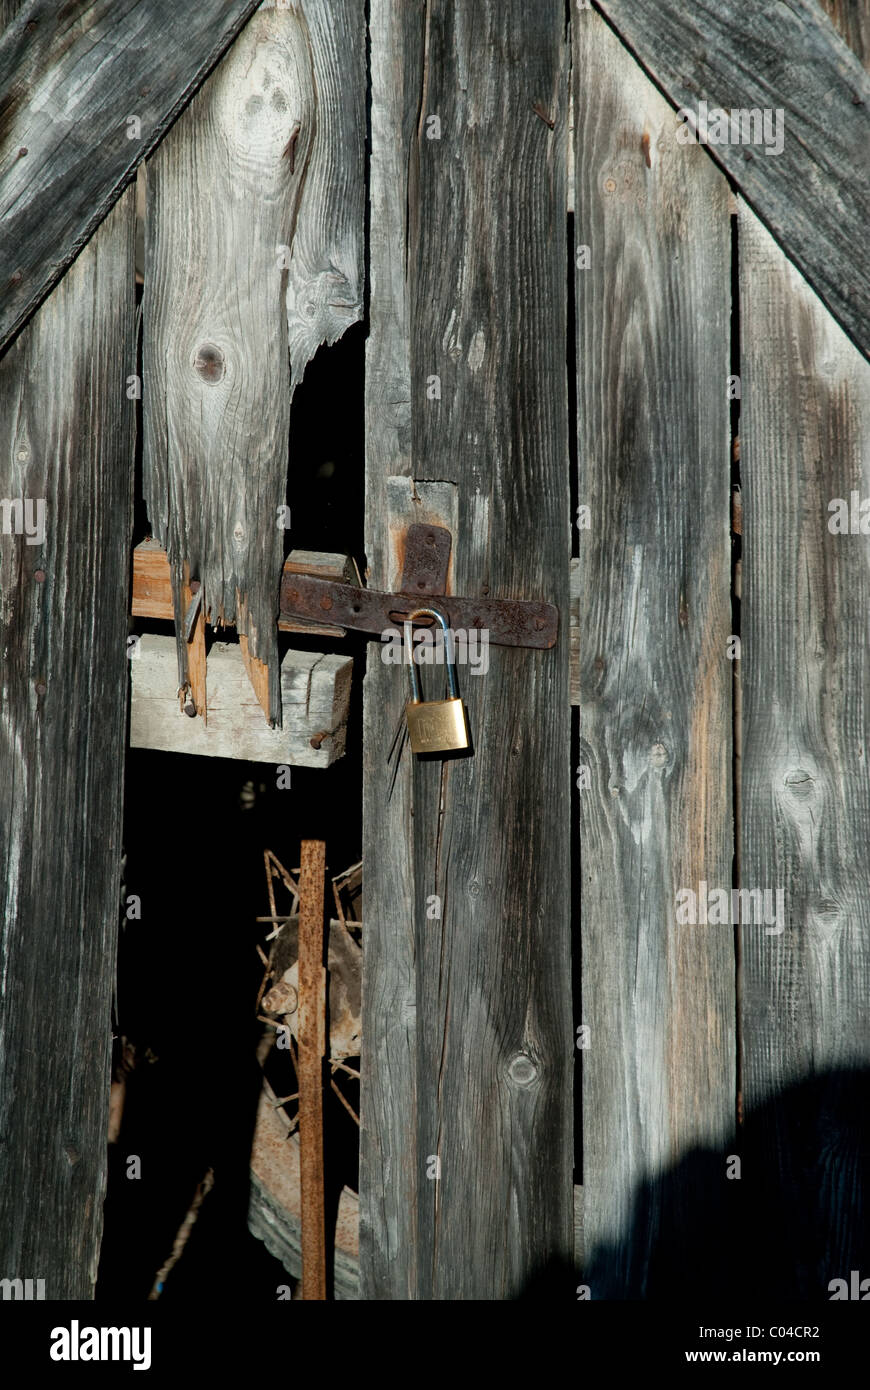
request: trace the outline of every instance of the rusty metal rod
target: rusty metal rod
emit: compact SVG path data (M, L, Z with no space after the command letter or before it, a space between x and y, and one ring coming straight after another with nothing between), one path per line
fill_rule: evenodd
M299 884L300 906L298 936L298 1064L301 1197L302 1300L326 1300L326 1264L324 1198L323 1106L323 1060L325 1044L325 973L323 965L325 878L325 842L317 840L302 840Z

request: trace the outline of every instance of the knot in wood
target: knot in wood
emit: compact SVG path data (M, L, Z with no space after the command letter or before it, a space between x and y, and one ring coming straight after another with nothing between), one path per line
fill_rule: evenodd
M538 1069L531 1057L526 1052L519 1052L513 1057L508 1066L507 1071L508 1076L516 1085L526 1087L534 1083L538 1075Z
M796 800L805 801L811 798L815 791L815 780L809 772L799 768L789 771L783 779L790 795Z
M650 752L649 759L650 764L654 767L662 767L668 762L668 751L665 745L660 742L657 742L652 745Z
M214 343L204 342L198 347L194 361L194 368L203 381L209 384L215 384L221 380L225 373L225 357L223 353Z
M826 941L830 941L834 934L843 924L846 919L841 907L835 900L820 897L809 904L809 917L813 927Z

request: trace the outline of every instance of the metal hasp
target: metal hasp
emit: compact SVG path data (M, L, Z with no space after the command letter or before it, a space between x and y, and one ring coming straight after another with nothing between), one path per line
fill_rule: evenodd
M346 628L376 634L405 621L421 597L439 597L439 608L453 631L487 629L490 642L496 645L546 649L553 647L558 637L558 609L550 603L527 600L469 598L445 596L452 536L445 528L415 523L407 528L401 593L388 594L310 576L283 573L280 592L280 617L282 621L302 618L322 622L326 620Z

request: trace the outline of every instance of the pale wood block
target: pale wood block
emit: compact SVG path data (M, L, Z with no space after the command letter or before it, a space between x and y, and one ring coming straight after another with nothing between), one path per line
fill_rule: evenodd
M131 662L132 682L130 746L307 767L327 767L344 754L352 672L352 657L312 652L288 651L281 664L283 729L271 729L264 720L262 709L249 680L239 646L215 642L208 655L208 722L185 715L179 707L175 638L145 633L140 640L139 657Z

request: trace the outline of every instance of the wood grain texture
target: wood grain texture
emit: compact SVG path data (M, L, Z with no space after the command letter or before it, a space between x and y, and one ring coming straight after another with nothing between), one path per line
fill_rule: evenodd
M822 7L838 32L863 65L866 71L870 66L870 7L865 0L820 0Z
M567 383L564 232L567 93L563 6L556 4L399 5L378 0L371 10L372 87L371 335L367 364L367 552L373 584L394 564L388 478L403 474L455 484L458 508L453 555L453 592L498 597L545 597L566 616L566 637L550 653L491 648L488 675L462 681L475 755L451 761L403 762L391 803L386 758L404 695L393 670L373 664L366 683L364 1036L361 1177L361 1286L363 1298L510 1299L572 1255L570 1071L572 1054L567 877L569 818ZM427 399L427 377L440 376L441 399ZM429 139L431 114L441 118L441 139Z
M312 58L316 103L314 139L292 245L287 286L288 333L292 384L294 389L321 344L334 344L346 329L362 317L365 201L364 154L366 127L365 13L358 0L303 0L300 8L304 16Z
M783 109L785 138L782 152L768 157L761 147L728 144L706 147L737 183L738 188L864 354L870 354L870 264L867 257L856 257L854 249L865 244L870 217L870 80L860 61L834 29L817 0L761 0L749 5L698 0L689 9L679 0L665 0L652 6L647 0L603 0L599 6L675 106L696 109L701 98L714 107Z
M645 1297L651 1292L651 1270L664 1248L679 1256L703 1195L684 1183L670 1203L654 1185L695 1144L721 1144L733 1118L735 1077L732 928L676 925L675 894L700 882L731 886L731 668L726 647L730 627L729 432L726 380L729 368L730 237L726 181L701 149L672 142L672 112L599 16L586 10L574 20L576 248L588 247L588 269L576 269L579 503L591 507L591 528L579 531L579 760L589 784L579 790L582 936L582 1019L592 1032L583 1057L583 1183L585 1274L593 1298ZM658 1193L641 1212L640 1188L646 1182Z
M398 776L391 796L387 756L406 698L391 669L381 663L370 644L364 681L363 740L363 911L372 917L363 942L363 1037L360 1128L360 1299L414 1299L417 1285L417 1204L419 1165L415 1139L417 1078L414 901L410 789L406 776ZM389 575L401 573L401 564L392 559L388 478L411 473L410 307L406 270L405 222L409 193L409 161L416 136L416 112L411 92L421 89L424 0L410 0L400 10L388 0L372 0L369 13L371 153L369 167L369 325L365 369L366 488L365 535L368 585L387 590Z
M870 610L869 534L831 533L831 500L870 499L870 369L751 211L741 202L739 216L742 363L741 462L744 519L742 865L743 884L783 889L785 925L781 935L743 928L743 1020L747 1151L753 1156L756 1227L766 1252L765 1275L782 1297L826 1299L828 1282L867 1264L867 1079L870 1062L870 791L867 774L870 723L867 615Z
M47 1299L91 1298L102 1227L110 1075L111 1009L119 909L122 797L127 690L127 592L133 517L134 404L126 398L125 378L134 367L134 202L127 193L0 364L0 497L45 499L45 543L31 546L23 536L0 534L0 851L0 1271L5 1278L45 1278Z
M315 93L308 34L298 8L261 8L148 165L144 337L144 492L154 536L165 545L173 572L180 684L188 680L180 594L184 564L203 585L204 606L210 622L232 621L248 637L250 655L268 663L270 717L280 719L277 649L277 585L283 558L283 530L276 524L286 496L290 393L285 297L288 257L314 135Z
M0 47L0 348L19 329L91 236L147 154L151 152L255 8L257 0L207 0L191 8L165 0L79 0L60 6L48 0L32 0L26 5L6 5L2 17L6 23ZM140 121L138 138L128 138L130 115Z
M364 933L364 1037L373 1041L365 1046L362 1062L360 1161L360 1224L367 1255L368 1298L410 1299L416 1287L416 1261L412 1255L417 1227L417 1148L413 1142L417 1083L413 841L411 787L407 775L394 777L387 757L409 693L405 674L383 664L375 648L370 646L364 686L364 773L363 788L364 864L363 901L371 907L378 930ZM402 418L410 400L394 412L384 411L379 372L401 371L401 353L410 353L409 341L397 338L394 296L405 297L405 279L379 280L382 290L371 307L372 324L367 353L367 526L375 526L367 553L382 556L378 570L369 567L370 583L383 582L389 592L398 592L403 569L405 529L413 523L441 525L455 537L458 532L457 487L451 481L427 481L381 471L405 463L400 450L410 444L409 423ZM372 195L381 226L398 227L393 199L403 197L403 188L374 175L375 161L389 168L393 151L385 132L373 154ZM381 268L390 266L389 247L383 246ZM385 86L380 92L386 104L396 91ZM400 1096L404 1121L395 1107Z
M167 547L177 591L184 562L203 584L209 620L232 622L247 636L250 656L268 665L269 717L280 721L276 623L284 534L277 520L286 497L291 394L320 341L332 342L361 312L363 13L310 0L310 5L264 4L149 165L144 349L145 493L154 533ZM187 652L179 640L179 675L185 680Z

